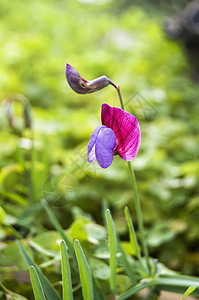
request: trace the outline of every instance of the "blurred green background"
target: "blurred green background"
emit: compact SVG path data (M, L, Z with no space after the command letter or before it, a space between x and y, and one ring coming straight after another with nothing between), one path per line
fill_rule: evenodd
M199 276L199 233L198 229L199 211L199 159L198 154L199 132L199 86L190 80L190 67L182 46L168 39L162 29L164 23L171 15L175 15L187 1L147 1L141 4L137 1L96 0L68 1L59 0L9 1L0 0L0 183L0 270L3 283L12 290L30 298L30 287L20 272L25 266L17 251L14 240L21 237L37 239L37 243L50 251L59 251L56 241L58 238L46 216L40 202L42 198L46 199L64 228L70 228L71 239L90 240L84 229L85 223L91 221L103 225L103 203L109 203L118 233L123 241L127 240L127 230L123 210L128 204L137 229L133 201L133 196L126 163L116 156L111 167L102 171L97 164L88 164L86 160L86 148L92 131L101 123L100 116L101 106L104 102L114 106L120 106L115 90L110 86L96 93L88 95L76 95L68 85L65 78L65 63L69 63L85 78L89 80L105 75L121 88L127 110L139 118L142 134L141 146L137 157L133 163L135 169L143 211L147 237L151 255L164 263L170 268L192 275ZM8 100L23 99L32 105L27 107L32 119L32 129L24 128L23 103ZM54 279L61 272L55 268L48 274ZM12 113L13 126L10 128L7 116L8 112ZM37 260L43 264L44 257L39 256Z

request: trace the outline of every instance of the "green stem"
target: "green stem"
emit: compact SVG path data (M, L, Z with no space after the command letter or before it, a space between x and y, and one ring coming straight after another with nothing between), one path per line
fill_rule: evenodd
M132 185L134 191L135 201L135 206L138 222L138 226L140 234L140 238L143 250L144 255L146 260L146 262L148 269L150 275L151 270L150 269L149 258L149 254L145 238L143 222L143 218L142 214L140 201L138 192L136 180L133 168L132 167L131 162L128 162L128 165L131 179ZM118 94L121 106L121 107L124 111L124 104L119 85L117 88L114 84L114 88L115 86L118 93Z
M135 201L135 206L138 222L138 226L140 233L140 238L144 254L146 261L147 266L150 273L149 255L149 254L145 238L143 222L143 218L142 214L140 201L138 192L136 180L133 168L132 167L131 162L128 162L128 164L131 180L132 186L134 191Z
M117 90L120 101L121 107L124 111L124 105L121 93L120 88L118 85Z

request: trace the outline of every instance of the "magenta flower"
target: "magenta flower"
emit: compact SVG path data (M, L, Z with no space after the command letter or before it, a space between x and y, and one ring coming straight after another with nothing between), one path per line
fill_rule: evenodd
M102 76L91 81L89 81L83 78L71 65L67 64L66 65L66 70L65 72L67 81L70 86L76 93L83 94L91 93L99 90L102 89L108 85L113 83L105 76Z
M96 160L101 167L106 168L110 166L113 160L113 155L119 155L123 159L127 161L133 160L136 156L138 152L140 144L141 137L141 133L139 123L135 116L121 109L116 107L112 107L107 104L103 104L101 112L102 125L98 126L91 135L90 141L88 145L88 151L87 156L90 163Z

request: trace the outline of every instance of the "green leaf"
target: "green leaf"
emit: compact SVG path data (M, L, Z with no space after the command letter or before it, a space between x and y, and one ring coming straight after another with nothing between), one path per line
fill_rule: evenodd
M117 289L119 294L123 293L124 292L130 288L131 287L132 287L131 281L129 277L123 274L119 274L117 277Z
M98 258L103 259L108 259L110 258L110 254L108 245L106 241L102 241L97 245L96 245L93 255Z
M20 252L15 241L13 242L11 242L3 247L0 252L0 267L11 267L11 268L16 265L18 267L22 270L27 270L27 266L23 258L20 254ZM29 250L27 250L30 256L32 255L32 252L30 248L27 249Z
M48 280L43 274L40 270L35 263L28 254L25 249L19 241L17 241L17 244L22 255L28 266L29 267L34 266L38 274L40 280L43 287L44 291L45 294L48 299L49 300L61 300L61 299L57 292Z
M0 287L3 291L4 292L0 291L0 299L2 299L1 296L2 298L4 294L6 296L6 300L26 300L28 299L23 296L15 293L9 290L0 282Z
M31 245L31 247L35 247L35 250L38 251L36 245L35 244L35 243L41 247L42 247L42 249L38 250L43 252L44 255L45 251L47 251L45 255L55 257L59 256L60 258L60 243L62 239L60 239L60 235L57 231L49 230L51 231L46 231L38 234L33 237L30 237L29 240L29 245ZM33 245L32 243L33 241ZM51 256L50 254L51 252Z
M104 280L110 278L110 270L109 266L106 263L99 259L95 258L91 258L90 257L89 262L93 276L99 279L100 279Z
M128 298L135 294L139 291L148 287L150 287L154 285L155 284L151 281L147 281L149 282L145 282L137 285L127 291L119 296L117 299L117 300L121 300L130 299Z
M29 270L30 274L30 277L33 290L35 298L35 300L45 300L45 298L43 290L39 277L35 268L33 267L35 266L31 266Z
M5 296L6 294L6 300L27 300L27 298L25 298L22 296L15 293L9 292L8 294L6 291Z
M91 223L89 223L85 225L85 228L87 233L88 241L94 244L98 244L99 242L99 240L101 240L105 239L106 235L106 229L102 226L97 224Z
M62 296L63 300L73 300L72 283L71 278L71 274L70 265L69 263L67 250L66 246L65 241L62 241L60 245L61 253L61 259L62 271L62 275L63 289Z
M12 192L8 192L3 190L0 190L0 194L4 197L8 199L12 202L16 204L21 204L19 205L25 206L26 204L26 199L25 199L21 196L17 194Z
M125 207L124 211L125 213L126 218L128 226L130 238L131 245L133 250L133 253L140 259L141 257L138 244L134 228L132 220L130 216L130 213L128 207Z
M182 298L180 299L183 300L193 292L196 288L195 286L190 286L185 292Z
M125 252L122 246L120 241L118 239L118 249L120 252L121 256L120 256L119 260L124 267L124 269L125 273L129 276L133 285L137 284L136 283L136 274L137 270L131 266L128 260L127 254Z
M105 300L108 298L105 295L104 291L99 282L97 278L93 276L93 280L94 292L94 299L97 300Z
M174 292L183 293L186 291L184 290L188 288L191 286L195 286L193 287L199 288L199 279L191 276L176 275L173 276L167 276L157 277L154 281L155 286L156 286L160 289L169 291Z
M141 266L145 274L146 270L147 271L145 266L144 266L143 262L141 258L141 254L140 252L138 243L133 224L128 207L125 207L125 210L124 210L128 226L129 230L130 240L133 251L139 260ZM133 278L132 275L132 271L131 274L131 278Z
M109 235L109 239L110 257L110 288L113 294L116 295L117 291L116 286L116 272L117 262L116 258L117 246L117 241L115 228L110 211L108 208L106 211L106 220L108 228Z
M93 292L93 284L91 272L90 268L87 261L84 253L78 240L75 240L74 245L77 258L80 275L81 285L82 285L82 289L84 300L92 300L94 299Z
M65 233L61 226L50 209L47 204L45 200L43 200L42 203L47 213L49 218L56 229L65 242L69 250L71 255L74 259L76 261L75 255L72 243L68 238Z
M72 239L73 240L78 239L80 241L88 240L87 233L85 226L87 222L87 221L81 218L78 218L71 224L70 229L70 235Z
M52 257L54 257L52 258L57 257L57 255L45 249L40 245L37 243L33 241L29 241L29 245L37 251L42 254L46 256Z

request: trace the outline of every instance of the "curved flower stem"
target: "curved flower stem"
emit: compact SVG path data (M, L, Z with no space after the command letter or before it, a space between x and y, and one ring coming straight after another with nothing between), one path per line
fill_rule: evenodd
M120 87L115 85L112 81L108 82L117 90L119 96L121 107L124 111L124 105L122 97L120 90Z
M148 270L150 276L151 270L149 260L149 254L147 244L145 238L143 222L143 218L142 213L140 201L138 192L136 180L133 168L131 162L128 162L128 166L130 174L132 186L133 188L135 199L135 205L136 213L138 221L138 226L140 234L140 238L144 255L146 260L146 263ZM124 111L124 105L120 89L120 87L115 85L116 84L112 84L116 89L117 90L120 101L121 107Z
M124 111L124 105L121 93L120 88L118 85L117 90L120 101L121 107Z

